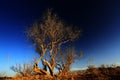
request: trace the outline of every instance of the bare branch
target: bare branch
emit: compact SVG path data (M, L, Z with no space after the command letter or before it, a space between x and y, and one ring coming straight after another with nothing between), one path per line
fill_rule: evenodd
M78 37L80 32L80 31L76 29L72 26L69 26L65 24L60 20L56 14L53 14L49 9L47 13L44 17L42 22L33 24L33 25L28 31L29 38L32 40L33 44L35 44L36 48L37 51L40 55L39 59L36 61L34 65L38 64L43 57L47 55L48 52L49 54L49 60L51 61L45 60L43 61L47 67L49 67L51 75L53 76L53 72L55 67L57 64L56 55L61 53L59 53L59 52L61 45L62 45L68 42L72 41ZM74 53L70 52L67 52L71 54L64 55L66 54L61 55L64 56L68 57L67 58L66 60L68 60L69 62L66 61L65 63L62 61L61 60L62 64L62 65L65 69L66 66L70 66L74 61Z

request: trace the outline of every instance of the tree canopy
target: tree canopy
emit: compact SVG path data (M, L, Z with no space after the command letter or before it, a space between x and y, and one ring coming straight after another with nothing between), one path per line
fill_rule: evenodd
M61 21L57 15L52 13L51 10L48 10L47 14L44 16L43 17L42 21L40 22L35 23L29 28L28 33L28 37L29 35L30 41L31 39L34 45L35 43L36 51L40 54L40 58L36 61L34 65L34 69L35 69L39 62L42 61L44 66L44 67L48 67L50 72L50 76L51 74L52 76L54 75L54 71L55 67L60 70L61 69L62 71L64 67L65 69L65 66L69 66L74 62L75 52L74 53L72 48L72 51L67 50L67 52L63 54L61 50L61 46L68 42L72 42L74 40L78 37L79 37L80 32L81 31L72 26L67 25ZM68 61L64 62L58 60L62 60L57 58L57 56L62 53L62 56L60 57L67 59L67 60ZM48 70L44 69L46 68L42 69L40 67L39 71L43 70L46 71ZM43 59L44 56L48 56L50 58ZM49 73L45 73L48 74L49 74ZM60 62L62 63L59 63Z

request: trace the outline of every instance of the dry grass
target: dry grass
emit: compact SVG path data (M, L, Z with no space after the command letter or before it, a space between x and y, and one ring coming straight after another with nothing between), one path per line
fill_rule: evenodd
M7 77L3 76L5 77L0 77L0 80L120 80L120 66L109 66L101 65L103 66L96 68L98 67L93 66L89 66L88 69L83 72L79 71L77 71L77 73L62 75L56 75L52 78L49 77L45 75L34 74L28 75L24 75L24 76L20 74L17 75L13 77Z

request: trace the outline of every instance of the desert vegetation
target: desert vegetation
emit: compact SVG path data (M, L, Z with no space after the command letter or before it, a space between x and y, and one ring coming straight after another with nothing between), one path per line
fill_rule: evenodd
M79 27L73 27L75 26L68 25L62 22L57 15L51 12L51 10L48 10L46 14L44 15L42 20L39 22L35 22L27 31L27 35L30 41L32 42L35 47L36 51L39 55L39 58L31 63L19 64L11 66L10 69L17 73L15 76L11 77L7 77L6 78L5 73L0 73L0 79L7 80L119 80L120 78L120 67L115 65L101 65L100 67L96 67L90 64L86 70L79 70L76 72L71 72L70 69L72 64L80 60L83 54L81 51L75 52L75 50L74 46L68 45L67 43L71 44L78 38L81 33L80 34L80 29L77 28ZM41 61L42 63L42 67L38 65ZM57 71L57 73L55 73L55 68ZM66 46L63 45L67 44L66 45Z
M88 66L88 70L87 68L83 73L79 72L77 74L75 78L76 78L76 80L80 79L81 80L119 80L120 78L120 66L112 65L101 65L100 67L96 67L92 65Z
M93 65L89 65L87 69L83 70L72 71L72 72L70 71L69 73L65 74L63 73L65 72L60 72L64 74L58 75L60 74L55 74L55 76L53 77L48 77L47 75L33 74L31 72L31 69L28 69L24 67L23 68L21 64L20 66L22 67L17 66L12 70L17 69L14 71L18 70L16 75L13 77L7 77L5 74L5 72L1 72L0 75L0 80L119 80L120 78L120 66L118 66L111 64L113 65L102 65L98 67L97 67ZM18 69L23 70L20 74L20 71ZM30 70L30 71L26 71L29 70Z
M36 51L38 52L40 56L38 60L35 61L32 71L33 72L36 74L38 74L46 76L52 78L56 76L56 74L54 72L55 68L59 71L57 75L58 76L65 75L69 74L70 70L70 68L71 64L75 62L75 60L80 58L81 57L81 53L75 53L73 46L67 47L65 47L67 48L62 50L62 46L67 43L70 42L74 41L77 37L79 37L80 30L75 28L75 27L64 24L58 17L57 15L52 13L51 10L48 10L46 15L43 17L43 21L39 23L40 22L33 24L33 25L28 31L28 36L29 38L35 46L36 47ZM39 67L38 68L38 64L41 60L44 67L43 68L43 69Z

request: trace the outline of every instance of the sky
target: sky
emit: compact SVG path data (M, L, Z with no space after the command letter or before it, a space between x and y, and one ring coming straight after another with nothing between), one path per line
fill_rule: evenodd
M25 33L28 28L35 22L41 19L41 17L45 11L49 8L52 8L53 12L57 13L57 14L64 23L76 26L80 28L82 32L81 33L79 39L73 42L74 46L77 51L81 50L83 52L83 56L80 61L79 61L71 66L73 70L80 69L84 68L91 64L94 65L99 66L102 64L115 64L120 65L120 4L119 6L120 2L119 0L0 0L0 72L5 71L9 73L6 75L11 75L14 73L10 70L10 66L25 63L31 61L33 57L38 56L33 45L30 42L27 37Z

